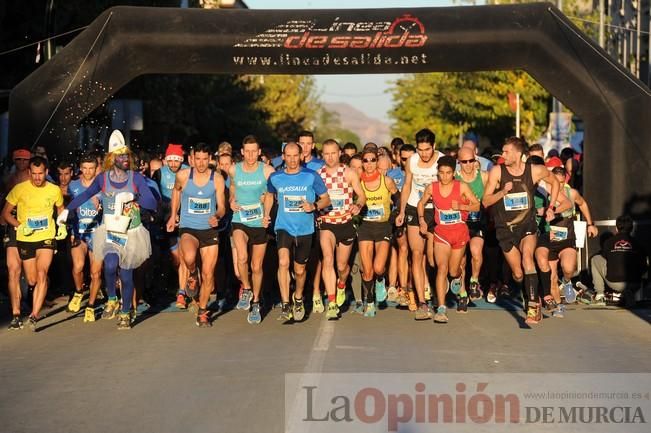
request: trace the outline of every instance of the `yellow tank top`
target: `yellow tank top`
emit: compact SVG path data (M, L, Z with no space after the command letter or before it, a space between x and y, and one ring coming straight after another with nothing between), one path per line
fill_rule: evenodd
M375 222L384 222L388 221L390 216L391 194L385 183L385 175L380 175L380 186L375 190L368 190L364 181L360 182L366 197L366 210L362 215L364 221Z

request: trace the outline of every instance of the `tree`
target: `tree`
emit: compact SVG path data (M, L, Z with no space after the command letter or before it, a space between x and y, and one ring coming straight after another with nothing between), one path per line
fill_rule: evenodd
M358 135L351 131L342 127L339 113L330 111L323 107L320 107L316 126L314 129L314 133L317 140L320 143L327 139L336 139L342 147L346 142L360 143L360 139Z

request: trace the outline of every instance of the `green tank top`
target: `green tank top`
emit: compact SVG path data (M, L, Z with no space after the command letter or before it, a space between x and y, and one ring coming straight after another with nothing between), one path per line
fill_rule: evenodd
M571 208L567 210L561 214L563 218L573 218L575 214L575 204L571 197L571 188L568 184L564 184L563 187L563 191L568 199L572 204Z
M471 190L477 199L481 201L484 193L484 185L482 179L481 172L477 171L474 179L470 182L466 182L462 177L460 172L455 173L455 179L456 179L465 183L469 186Z

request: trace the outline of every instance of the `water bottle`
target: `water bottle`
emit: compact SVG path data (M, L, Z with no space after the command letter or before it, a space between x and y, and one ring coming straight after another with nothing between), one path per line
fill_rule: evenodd
M570 304L575 302L576 300L576 291L575 291L571 281L570 281L565 282L564 280L563 285L563 289L566 302Z

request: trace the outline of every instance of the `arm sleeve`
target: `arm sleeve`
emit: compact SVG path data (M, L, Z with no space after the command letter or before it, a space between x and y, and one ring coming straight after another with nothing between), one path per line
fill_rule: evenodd
M157 202L144 177L139 173L134 173L134 183L138 189L139 194L137 200L138 203L142 208L150 210L155 210L157 207Z
M104 176L98 175L100 176L96 176L93 182L85 191L74 198L68 205L66 209L70 210L74 210L90 199L97 194L102 190Z

